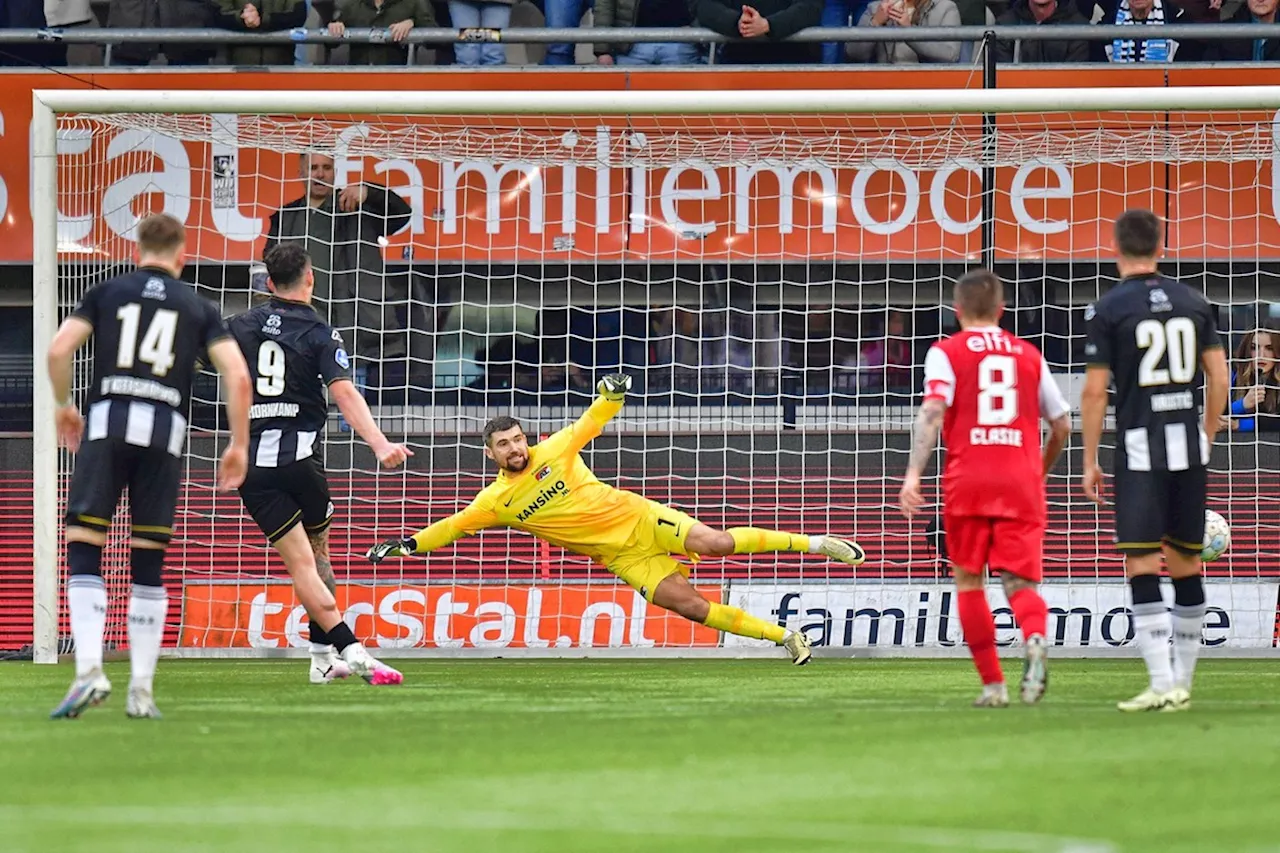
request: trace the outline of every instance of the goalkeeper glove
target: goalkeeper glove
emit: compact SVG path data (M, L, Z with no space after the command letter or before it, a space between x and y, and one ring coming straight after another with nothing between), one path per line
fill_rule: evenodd
M615 373L604 376L598 384L597 389L599 394L609 401L618 402L623 400L627 391L631 389L632 381L629 376L619 373Z
M375 545L370 548L366 554L366 558L375 565L388 557L404 557L416 554L417 544L413 538L405 539L390 539Z

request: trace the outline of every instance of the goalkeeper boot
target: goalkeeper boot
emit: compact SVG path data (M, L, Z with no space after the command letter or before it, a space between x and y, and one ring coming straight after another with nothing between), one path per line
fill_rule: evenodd
M1117 706L1118 710L1129 713L1152 711L1163 711L1170 703L1170 694L1158 692L1149 688L1131 699L1119 702Z
M782 644L791 656L794 665L802 666L809 662L812 656L812 644L806 634L796 631L787 635Z
M824 536L817 552L835 561L844 563L853 566L861 565L865 560L865 552L856 542L829 536Z
M1047 665L1047 645L1043 635L1035 634L1027 639L1021 690L1021 698L1024 704L1035 704L1041 699L1046 689L1048 680Z
M330 647L327 651L318 653L312 652L309 679L311 684L326 684L333 680L340 680L349 677L352 673L351 668Z
M361 677L370 684L375 686L396 685L403 683L403 676L400 672L373 658L363 646L358 643L347 647L342 653L342 659L350 667L350 672Z
M88 673L75 679L64 699L50 714L51 719L65 718L70 719L78 718L85 708L99 705L108 698L111 692L111 685L100 667L96 667Z
M160 719L162 716L155 704L151 689L146 687L130 685L126 705L126 714L129 718L138 719L148 718L153 719Z
M1009 704L1007 685L1003 682L999 683L984 685L982 693L973 703L974 708L1006 708Z

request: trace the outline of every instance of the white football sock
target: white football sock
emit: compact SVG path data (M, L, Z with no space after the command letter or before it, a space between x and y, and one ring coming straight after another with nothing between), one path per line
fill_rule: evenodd
M809 545L808 552L814 554L819 553L825 537L823 536L809 536Z
M1133 623L1136 644L1145 661L1150 677L1150 688L1157 693L1164 693L1170 690L1174 685L1170 641L1172 630L1171 616L1163 602L1133 605Z
M107 600L104 583L101 575L72 575L67 583L67 598L70 616L72 636L74 640L77 678L83 676L95 668L101 668L103 660L103 640L107 611Z
M128 610L128 636L130 647L131 673L131 687L141 687L150 691L161 647L168 605L168 597L165 588L134 584Z
M1206 610L1206 604L1188 606L1174 604L1172 615L1174 680L1177 686L1190 690L1202 642L1202 627Z

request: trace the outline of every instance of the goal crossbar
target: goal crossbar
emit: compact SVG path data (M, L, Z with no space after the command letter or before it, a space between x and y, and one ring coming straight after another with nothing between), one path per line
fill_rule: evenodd
M280 91L35 90L33 94L35 109L63 113L238 113L242 114L309 113L492 115L581 114L616 115L730 114L911 113L983 113L1096 111L1229 110L1280 108L1280 86L1208 86L1053 89L794 90L712 91L493 91L489 92L363 91L288 92Z

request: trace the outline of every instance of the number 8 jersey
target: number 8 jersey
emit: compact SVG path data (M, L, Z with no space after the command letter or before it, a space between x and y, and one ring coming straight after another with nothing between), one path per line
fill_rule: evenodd
M950 516L973 516L1043 520L1046 512L1042 467L1040 419L1055 420L1070 409L1038 348L995 326L968 328L931 346L925 361L925 399L940 399L947 405L942 434L947 453L942 481L945 512Z
M253 404L250 410L251 444L249 452L250 465L259 468L278 468L313 456L317 439L324 431L329 410L324 388L335 381L350 378L350 362L339 333L322 320L310 305L273 296L268 302L230 320L230 330L245 356L253 386Z

